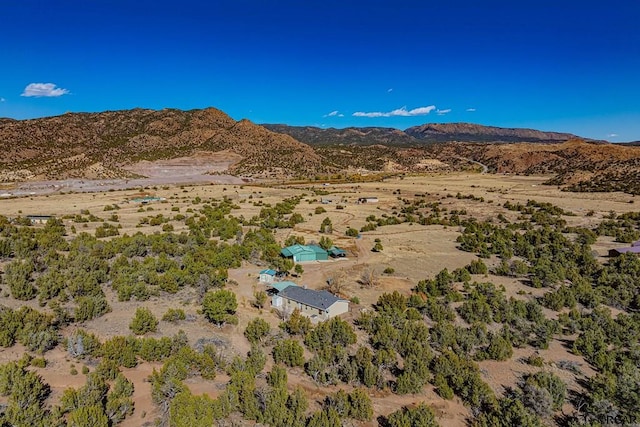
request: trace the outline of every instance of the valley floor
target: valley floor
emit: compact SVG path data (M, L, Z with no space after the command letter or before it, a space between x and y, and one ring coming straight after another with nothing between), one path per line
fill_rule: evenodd
M382 294L397 291L407 296L420 280L432 278L446 267L450 272L477 259L475 253L458 250L461 227L411 223L383 226L354 238L344 235L348 228L359 230L367 224L367 216L389 217L402 208L402 199L423 198L450 212L465 210L470 217L497 222L497 214L503 214L513 222L520 214L502 209L505 202L526 204L529 199L549 203L576 214L564 218L571 227L594 227L612 212L623 213L640 209L632 196L622 193L570 193L543 184L549 176L518 176L487 174L442 174L395 177L380 182L265 186L247 183L238 178L224 175L197 175L208 180L206 185L189 176L180 177L180 185L174 185L175 177L160 175L144 180L79 181L75 180L30 183L0 190L0 214L10 218L29 215L51 215L62 219L70 237L82 232L93 233L115 213L119 235L162 232L164 224L171 224L174 233L188 231L188 226L175 216L200 208L207 201L228 198L239 207L231 214L248 218L258 215L264 206L272 206L288 197L305 195L295 210L305 221L289 229L277 229L274 234L280 243L293 235L302 237L307 242L318 241L322 236L318 231L324 218L331 218L334 230L328 236L349 254L346 259L301 263L304 273L290 279L314 289L324 289L328 278L339 272L344 276L343 296L355 301L345 319L354 319L371 308ZM280 319L267 309L257 309L252 304L255 291L264 288L257 280L258 271L266 266L243 261L241 268L229 270L230 287L238 299L238 324L216 328L201 315L196 289L184 289L175 294L160 293L145 301L120 302L114 290L104 289L112 312L82 324L83 328L103 339L131 333L128 326L137 307L148 307L158 319L170 308L182 308L189 319L175 323L161 322L153 337L170 336L183 329L192 344L201 338L217 337L227 342L229 354L245 355L251 346L242 334L250 320L260 316L277 331ZM447 401L435 393L430 384L421 393L400 396L385 390L370 392L375 415L386 415L402 407L425 401L434 408L439 422L444 426L465 426L471 413L458 397ZM595 372L583 358L573 354L563 340L553 339L548 348L536 351L545 361L545 368L562 378L570 390L580 391L582 378L592 376ZM479 363L483 378L498 396L508 387L515 387L522 374L538 370L522 361L535 351L525 346L504 362L484 361ZM73 368L82 366L61 345L46 354L47 368L36 368L53 390L48 402L56 404L64 388L84 385L84 375L67 375ZM141 363L137 367L124 370L124 375L134 383L135 413L120 425L125 426L151 425L158 412L151 400L150 386L146 379L160 363ZM325 396L345 386L319 387L300 367L289 370L289 387L300 386L307 392L311 409L318 409ZM544 293L544 289L535 289L518 279L490 274L473 275L473 279L503 285L507 297L529 300ZM217 397L229 379L223 373L214 380L193 379L186 382L193 393ZM599 237L593 247L601 263L605 262L608 248L624 246L609 237ZM0 304L15 308L26 304L40 310L37 300L17 301L3 287ZM18 345L0 349L0 362L20 359L25 349ZM374 270L379 279L378 287L364 288L358 282L365 270ZM580 364L580 375L559 368L559 363L568 360ZM147 219L158 215L169 218L168 222L152 226ZM359 197L377 196L378 203L357 203ZM98 217L100 221L76 222L76 215ZM158 198L143 204L133 200L143 194ZM385 249L379 252L371 252L378 238ZM490 269L501 261L493 255L487 262ZM571 413L576 409L566 402L560 412ZM557 318L558 313L545 309L547 318ZM361 426L377 425L375 421L354 423ZM61 332L67 335L78 326L73 325ZM358 342L365 342L366 336L358 332ZM326 213L316 214L318 208L326 209ZM383 274L385 267L392 273Z

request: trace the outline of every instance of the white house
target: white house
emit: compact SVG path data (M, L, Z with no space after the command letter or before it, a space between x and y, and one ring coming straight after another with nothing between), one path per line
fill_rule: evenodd
M268 292L271 296L271 302L273 307L279 308L283 307L284 303L284 299L279 295L283 290L291 286L295 287L299 286L295 283L290 281L281 281L270 284L272 289Z
M334 295L327 291L319 291L297 286L288 286L277 293L279 306L288 312L293 312L296 308L304 315L318 321L322 321L349 312L349 302Z

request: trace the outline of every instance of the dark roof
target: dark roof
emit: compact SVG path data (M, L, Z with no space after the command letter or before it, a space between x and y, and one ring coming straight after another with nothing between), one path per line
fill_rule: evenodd
M633 247L629 247L615 248L610 251L613 251L618 254L627 253L640 253L640 246L631 246Z
M342 300L327 291L318 291L295 286L290 286L280 291L279 296L322 310L326 310L336 302Z
M329 254L336 256L342 255L346 255L346 251L337 247L333 246L328 250Z

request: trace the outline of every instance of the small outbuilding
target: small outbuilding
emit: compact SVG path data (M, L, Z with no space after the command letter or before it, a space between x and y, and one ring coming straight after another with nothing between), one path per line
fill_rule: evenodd
M131 199L130 201L135 203L139 203L145 205L150 203L155 202L165 201L166 199L162 197L148 196L143 196L145 197L140 197Z
M632 246L630 247L626 247L610 249L609 252L609 257L615 257L619 256L624 253L631 253L640 254L640 246Z
M32 224L46 224L50 219L54 218L53 216L49 215L27 215L26 217L31 223Z
M285 248L281 250L281 255L286 258L292 258L294 262L317 261L328 260L328 255L327 251L316 245L303 245L297 244Z
M346 251L335 246L333 246L326 252L333 258L342 258L346 257Z
M378 203L378 197L372 196L368 196L370 197L362 197L358 198L358 203Z
M259 272L259 282L262 283L273 283L277 273L275 270L271 269L264 269Z

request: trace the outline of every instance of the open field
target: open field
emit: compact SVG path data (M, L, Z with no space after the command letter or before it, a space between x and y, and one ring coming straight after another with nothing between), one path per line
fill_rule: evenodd
M403 199L436 203L446 212L465 210L465 216L495 222L500 213L510 221L516 221L520 213L503 209L505 202L526 204L528 200L550 203L576 215L563 217L569 226L593 228L613 212L620 214L639 209L633 196L621 193L570 193L542 184L548 176L515 176L480 174L449 174L394 177L380 182L328 184L269 185L233 184L175 186L162 182L137 190L113 189L109 191L63 194L59 193L0 199L0 214L10 218L29 215L52 215L62 219L69 239L84 231L93 234L106 222L116 227L120 236L139 232L150 234L170 230L174 233L189 232L184 217L191 216L205 204L227 197L235 206L231 215L248 219L259 215L263 207L272 206L289 197L302 197L295 209L305 220L293 227L274 230L276 239L281 244L291 235L303 237L306 242L318 242L322 236L318 231L323 220L328 217L334 226L329 235L335 245L348 251L346 259L302 263L304 272L293 280L312 289L324 289L329 278L341 273L344 278L343 297L355 301L345 319L357 319L361 311L369 310L382 294L397 291L408 297L418 281L433 278L444 268L450 271L467 266L478 257L472 252L462 252L456 240L463 230L459 225L423 225L413 222L381 226L356 238L344 235L348 228L361 229L372 215L378 218L392 217L403 208ZM147 307L159 320L169 308L182 308L189 318L176 324L161 321L157 331L147 336L171 336L183 329L192 345L201 338L216 337L229 344L224 351L226 356L245 355L251 348L243 333L249 322L256 317L266 320L275 332L280 321L276 314L253 306L254 293L264 288L257 280L257 274L266 264L243 261L241 267L229 269L230 288L236 295L238 324L216 327L204 318L196 289L185 288L174 294L159 291L145 301L119 301L117 293L108 286L104 289L111 311L97 318L61 330L64 336L81 327L103 339L130 334L129 324L137 307ZM521 374L540 370L520 361L536 351L546 362L545 368L561 377L570 390L580 391L579 380L596 372L557 338L545 349L520 348L506 361L485 360L479 363L483 378L498 396L508 387L515 387ZM458 396L446 401L428 384L420 394L397 395L387 390L370 390L375 416L388 414L401 407L425 401L434 408L442 426L465 426L471 413ZM145 362L122 371L134 384L135 412L120 425L127 426L150 424L160 414L151 400L150 384L145 379L162 364ZM71 369L83 365L66 354L63 345L44 354L48 367L37 370L54 391L47 402L56 405L64 388L82 386L85 375L68 375ZM289 370L289 388L301 386L309 394L310 410L320 409L325 396L340 389L353 389L343 384L320 387L298 367ZM491 282L504 286L506 296L527 301L543 295L546 290L533 288L518 278L489 274L472 275L474 280ZM186 383L193 393L218 397L229 377L220 373L215 380L189 379ZM602 264L609 248L625 245L602 235L592 246ZM2 286L0 304L14 308L26 305L40 310L38 300L18 301L10 297L6 286ZM0 349L1 362L20 359L25 348L17 346ZM379 280L376 286L364 287L358 282L365 270L373 271ZM581 375L557 367L559 361L571 360L581 365ZM377 196L378 203L357 203L358 197ZM494 255L485 261L490 269L497 266L501 260ZM158 198L143 204L132 199L151 195ZM379 252L371 251L377 238L385 248ZM366 334L358 330L358 342L366 345ZM568 414L576 410L569 403L561 409ZM556 312L544 308L546 317L557 318ZM375 421L353 423L361 426L378 425ZM392 273L382 273L385 268L393 269ZM324 208L326 212L316 213L317 208ZM154 226L153 218L161 218ZM267 369L274 364L269 359Z

